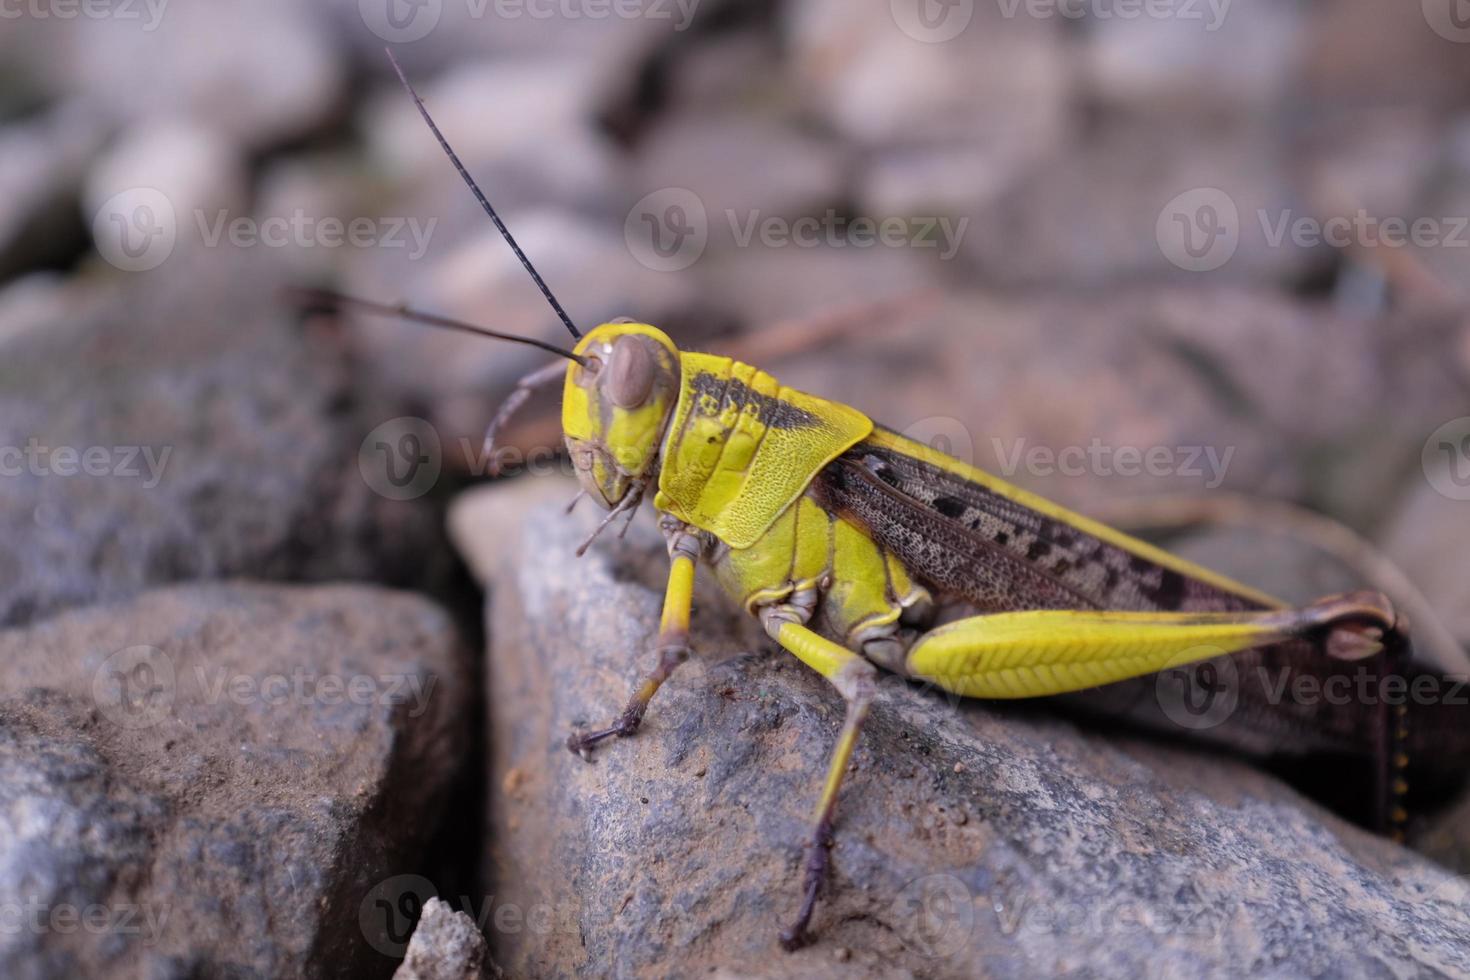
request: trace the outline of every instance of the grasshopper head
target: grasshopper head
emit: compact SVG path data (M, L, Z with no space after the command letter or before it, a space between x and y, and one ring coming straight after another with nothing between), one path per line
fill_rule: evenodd
M581 487L593 498L611 509L621 503L634 485L650 478L658 468L660 439L677 400L680 385L679 350L663 332L645 323L615 322L598 326L580 340L574 351L586 362L569 364L564 388L562 422L565 440Z

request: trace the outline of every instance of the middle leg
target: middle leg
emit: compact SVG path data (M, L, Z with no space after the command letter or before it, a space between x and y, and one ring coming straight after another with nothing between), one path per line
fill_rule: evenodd
M802 901L796 920L781 933L781 944L789 951L804 945L820 887L826 876L830 861L829 848L836 802L858 737L875 692L876 668L857 654L821 636L795 620L793 606L776 606L762 610L762 621L768 633L783 647L826 678L845 699L846 710L842 727L830 758L827 775L813 817L803 874Z

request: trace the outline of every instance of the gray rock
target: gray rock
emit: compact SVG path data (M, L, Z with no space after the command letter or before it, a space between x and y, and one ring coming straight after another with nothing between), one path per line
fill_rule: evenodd
M1452 0L1424 0L1407 13L1369 0L1346 0L1334 8L1332 15L1315 17L1315 29L1305 33L1298 93L1324 110L1356 114L1367 106L1420 104L1451 111L1466 104L1466 85L1470 80L1470 61L1464 57L1465 33Z
M71 284L43 304L4 304L18 324L0 326L0 427L4 472L0 479L0 624L17 624L65 607L125 596L156 583L237 575L289 579L371 579L395 583L428 583L445 570L434 511L421 500L389 499L383 458L366 438L377 425L399 414L369 388L361 399L339 339L302 328L275 290L291 275L263 251L224 250L196 256L177 255L157 270L101 285Z
M63 233L89 160L101 146L108 132L100 115L78 101L62 105L34 120L0 128L0 154L7 162L0 189L0 277L37 263L61 259L78 244Z
M1175 16L1129 16L1127 4L1096 4L1089 8L1094 14L1081 23L1084 34L1084 82L1090 95L1113 108L1148 113L1216 114L1262 112L1286 99L1298 61L1304 17L1300 9L1287 5L1265 5L1246 8L1218 4L1174 5Z
M911 248L769 247L754 239L749 247L714 252L688 270L698 284L701 296L718 310L725 311L754 332L860 304L933 291L939 282L929 255ZM871 334L885 335L887 324L863 325L861 345ZM816 353L822 359L841 357L840 345L823 345Z
M16 978L207 976L270 977L388 975L395 958L375 946L373 884L419 860L464 749L468 667L447 616L422 599L367 587L281 588L237 584L156 590L122 604L67 613L31 628L0 632L0 815L0 908L20 911L0 936L0 973Z
M569 6L505 3L422 3L410 8L394 8L378 0L328 0L319 6L334 20L336 34L370 70L392 77L382 53L385 42L394 45L396 54L408 70L421 73L458 62L486 58L577 64L585 70L586 92L609 100L625 98L633 91L641 64L661 47L675 44L698 29L698 23L723 1L664 3L648 0L620 4Z
M93 164L83 192L83 215L93 233L95 246L105 259L127 272L147 271L169 260L176 251L218 246L211 229L228 227L228 222L243 216L248 185L242 148L212 123L188 123L167 118L134 125Z
M699 115L675 116L660 124L640 144L636 183L639 195L673 187L687 188L699 198L711 224L711 245L731 247L743 236L731 226L742 229L769 218L789 220L816 211L845 197L844 170L837 147L776 120L728 113L712 116L707 112Z
M1341 116L1333 115L1306 125L1299 136L1305 150L1301 164L1307 177L1306 199L1292 212L1293 221L1305 217L1320 221L1336 216L1355 218L1359 210L1379 222L1398 216L1406 220L1424 214L1441 217L1463 212L1419 208L1425 189L1433 187L1446 160L1442 148L1445 143L1444 125L1435 112L1424 106L1387 106L1361 110ZM1363 258L1374 262L1383 237L1379 229L1370 227L1365 235L1353 234L1370 253Z
M394 974L394 980L478 980L500 975L488 959L485 940L470 917L463 912L457 912L439 898L431 898L425 903L422 915L414 932L403 962Z
M248 149L263 149L310 131L334 108L346 85L344 60L316 9L280 0L228 0L205 7L154 3L116 9L111 16L50 21L49 57L42 65L52 89L79 94L122 123L165 118L206 121Z
M769 100L789 101L788 91L782 86L782 65L776 39L758 26L709 34L693 38L673 51L668 95L674 110L685 111L747 109L753 104L762 104Z
M802 0L784 7L781 33L789 51L788 86L807 107L839 134L868 152L851 160L860 168L858 212L874 218L938 213L974 216L981 205L1011 192L1064 145L1073 77L1060 18L1006 17L1004 5L959 2L941 7L902 2L852 7L837 0Z
M838 0L801 0L783 9L782 34L790 52L792 78L802 97L838 131L870 147L904 142L977 137L1045 148L1061 136L1070 81L1062 18L1007 17L998 4L950 4L925 24L923 8L907 3L877 4L854 9Z
M1470 546L1470 523L1466 519L1470 504L1463 489L1456 498L1449 496L1427 480L1412 485L1388 524L1384 536L1384 549L1420 587L1429 603L1439 611L1451 633L1463 643L1470 644L1470 583L1464 573L1467 550ZM1470 425L1459 428L1470 435ZM1462 489L1450 483L1448 489Z
M953 702L902 684L884 683L839 806L831 885L817 913L818 944L789 956L778 952L775 933L794 910L805 825L841 715L841 700L818 678L762 641L752 621L701 580L695 624L696 654L659 695L639 736L605 748L589 766L562 745L573 724L602 722L617 711L647 657L657 624L666 558L649 521L638 522L626 543L607 538L578 563L568 557L595 515L562 518L557 501L573 492L569 482L532 481L474 492L452 514L454 538L488 588L491 801L486 886L498 902L543 910L538 929L492 933L500 960L512 974L843 976L1029 976L1079 971L1101 977L1354 974L1379 971L1455 975L1470 970L1467 918L1450 874L1407 851L1343 823L1258 771L1217 757L1079 730L1037 709Z

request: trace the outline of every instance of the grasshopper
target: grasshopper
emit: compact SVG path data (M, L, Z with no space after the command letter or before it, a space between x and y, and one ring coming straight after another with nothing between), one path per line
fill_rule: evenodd
M561 383L563 438L582 492L609 512L578 554L617 518L630 518L650 493L671 561L652 666L610 725L570 735L568 748L586 758L603 741L636 733L653 697L691 652L691 607L697 565L708 565L731 598L758 619L770 639L826 679L845 702L845 714L811 818L796 914L779 939L788 950L805 943L829 862L829 843L841 787L882 669L971 698L1033 698L1089 689L1228 654L1326 668L1377 658L1382 673L1403 676L1408 660L1407 625L1384 594L1362 590L1294 607L1037 496L876 423L853 407L788 388L759 368L721 356L684 350L656 326L628 319L604 323L581 335L473 181L394 60L394 68L435 137L576 341L570 349L412 310L318 291L317 300L541 347L559 359L521 380L486 432L487 459L498 431L535 388ZM1409 737L1407 706L1383 704L1341 718L1322 737L1373 764L1379 825L1402 824Z

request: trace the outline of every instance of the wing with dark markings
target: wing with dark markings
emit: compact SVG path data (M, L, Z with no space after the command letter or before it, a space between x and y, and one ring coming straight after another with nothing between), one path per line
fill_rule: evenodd
M824 468L814 487L825 504L863 526L933 588L974 602L983 609L1092 608L1113 610L1203 612L1262 608L1259 604L1141 557L1001 495L959 474L865 440ZM1052 603L1061 594L1070 598L1061 607ZM1009 586L995 582L996 578L1012 578Z
M845 455L824 468L814 486L819 504L864 526L875 539L899 557L909 571L939 593L961 597L983 611L1088 608L1089 600L1049 573L983 536L936 512L878 477L871 469Z

